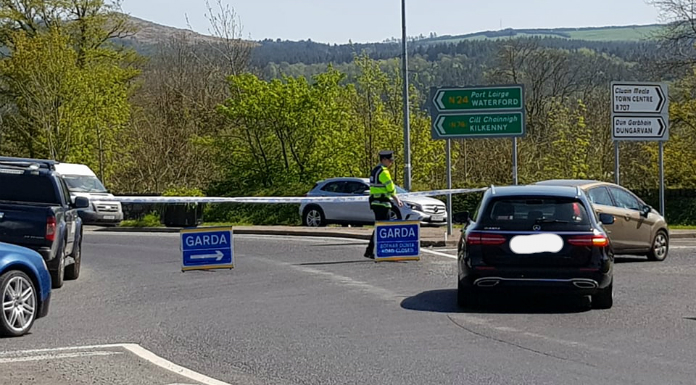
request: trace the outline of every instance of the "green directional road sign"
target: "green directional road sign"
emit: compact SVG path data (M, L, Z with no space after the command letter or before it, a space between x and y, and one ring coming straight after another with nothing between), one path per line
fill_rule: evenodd
M524 107L524 94L522 85L512 85L510 86L489 86L458 88L438 88L434 93L432 103L438 113L452 112L489 111L522 110Z
M432 133L434 139L455 139L478 138L503 137L520 137L525 135L525 117L522 111L517 112L506 112L446 114L439 115L434 119Z

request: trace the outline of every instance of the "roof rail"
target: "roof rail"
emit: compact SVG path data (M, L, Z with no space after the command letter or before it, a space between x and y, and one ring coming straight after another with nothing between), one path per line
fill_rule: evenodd
M7 166L19 167L36 169L43 168L55 170L55 164L60 163L54 160L38 159L27 158L7 157L0 157L0 165Z
M492 183L490 187L490 188L493 195L495 195L495 187Z

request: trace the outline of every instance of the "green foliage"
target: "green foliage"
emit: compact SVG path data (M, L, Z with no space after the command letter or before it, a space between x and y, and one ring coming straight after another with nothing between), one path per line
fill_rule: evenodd
M125 220L121 222L120 227L137 227L141 228L154 227L162 227L159 213L151 213L144 216L143 218L134 220Z

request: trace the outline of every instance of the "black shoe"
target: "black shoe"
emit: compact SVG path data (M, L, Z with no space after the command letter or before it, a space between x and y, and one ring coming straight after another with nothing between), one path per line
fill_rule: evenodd
M372 253L365 252L364 257L367 258L371 259L375 259L375 255Z

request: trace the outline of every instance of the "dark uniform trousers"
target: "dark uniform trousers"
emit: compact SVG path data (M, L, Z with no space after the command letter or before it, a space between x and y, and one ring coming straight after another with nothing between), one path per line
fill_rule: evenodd
M385 221L389 220L389 212L390 208L382 205L371 205L371 209L375 216L375 221ZM371 256L374 252L374 239L376 228L375 228L369 241L368 246L366 250L366 256Z

